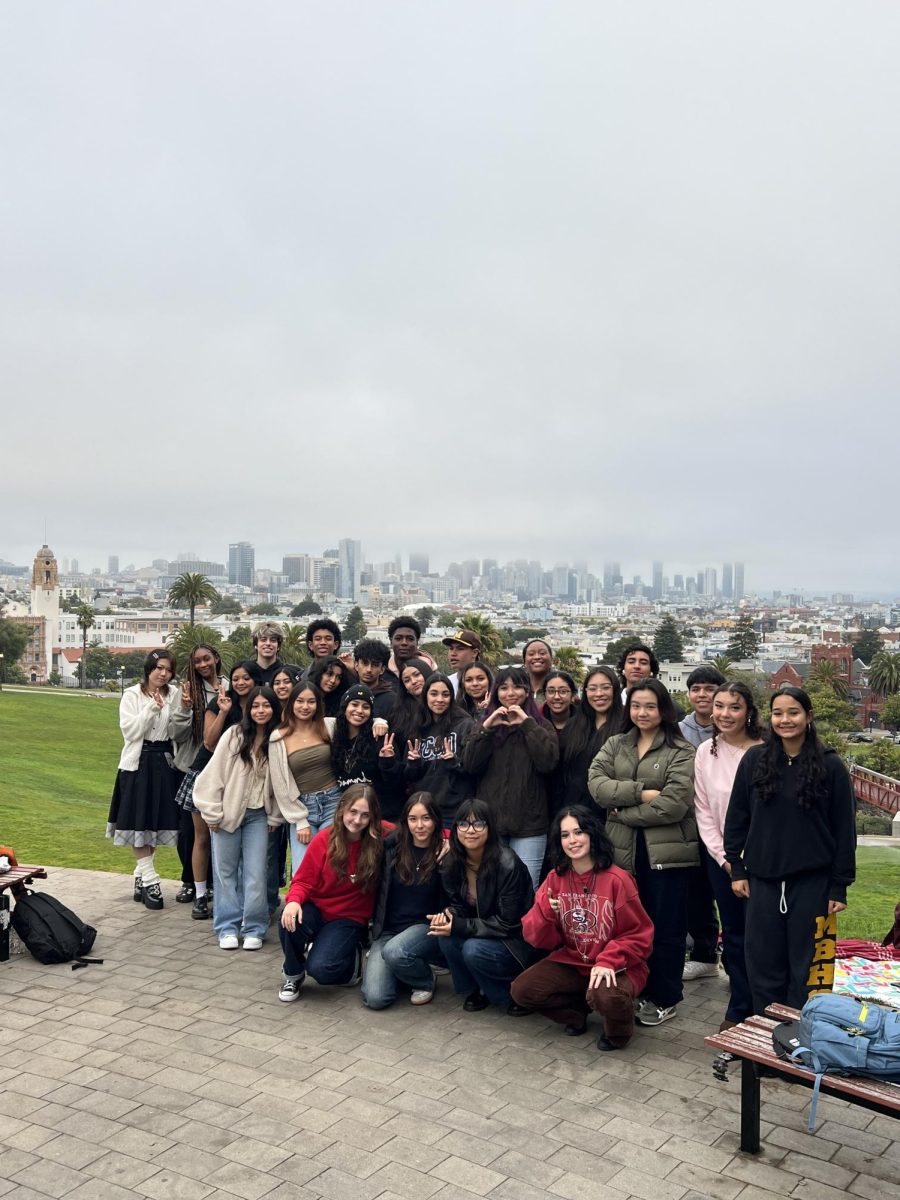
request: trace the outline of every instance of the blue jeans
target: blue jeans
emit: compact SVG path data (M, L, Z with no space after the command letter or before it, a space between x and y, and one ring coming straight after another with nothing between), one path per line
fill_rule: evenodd
M441 952L450 970L455 992L468 994L480 990L492 1005L504 1005L510 1002L510 984L524 968L500 940L487 938L437 937Z
M363 1003L371 1009L384 1009L396 1000L398 981L413 990L433 990L433 977L431 966L441 962L439 943L442 939L428 935L428 925L420 922L397 934L383 934L372 945L368 954L362 988Z
M532 884L535 889L539 886L541 869L546 848L547 834L537 836L523 837L504 836L500 839L517 855L527 868L532 880Z
M341 789L337 785L315 793L301 794L300 799L308 811L308 819L312 838L322 829L332 826L338 802L341 796ZM290 825L291 867L292 875L295 874L301 863L308 843L298 842L296 825Z
M212 832L211 839L215 894L216 898L213 914L213 928L216 935L238 934L242 926L245 935L264 936L268 925L268 912L266 894L266 863L269 838L265 808L248 810L242 823L234 832Z
M285 978L296 979L307 973L320 984L346 984L353 978L356 968L358 951L366 936L367 926L342 918L326 922L312 901L302 904L302 920L292 933L279 924L279 934L284 953L283 971Z

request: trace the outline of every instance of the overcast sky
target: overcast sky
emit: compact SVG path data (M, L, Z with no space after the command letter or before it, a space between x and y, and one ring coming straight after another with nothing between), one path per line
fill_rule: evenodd
M187 550L222 561L232 540L255 542L258 566L279 566L282 552L319 553L343 536L361 538L367 561L430 548L433 563L483 556L621 562L628 576L663 558L667 573L743 558L749 587L900 591L896 507L900 377L900 156L897 151L899 6L878 3L502 0L222 3L43 3L0 8L0 383L4 397L0 556L29 563L45 534L57 555L104 566L108 552L139 564Z

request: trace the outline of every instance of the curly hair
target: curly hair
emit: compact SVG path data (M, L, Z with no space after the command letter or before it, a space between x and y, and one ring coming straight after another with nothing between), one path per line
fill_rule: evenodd
M369 827L362 834L360 851L355 877L352 881L362 891L367 891L378 882L383 857L384 839L380 806L376 791L370 784L362 783L349 786L339 801L328 839L327 857L334 874L339 881L347 880L350 843L343 822L344 812L360 799L365 799L369 807L370 819Z
M561 823L566 818L572 818L577 822L580 829L589 836L590 854L596 870L607 870L614 862L613 847L599 814L582 805L564 807L556 815L549 831L547 845L547 857L559 875L563 875L571 869L571 861L563 850L561 839Z
M213 655L217 678L221 676L221 659L218 651L213 645L203 642L193 647L189 656L186 674L186 681L190 689L191 703L191 737L199 745L203 739L205 715L208 705L204 679L196 670L194 655L199 650L205 650Z
M635 641L627 646L620 655L616 665L616 669L621 679L625 680L623 673L627 658L634 652L641 652L646 654L649 658L652 676L657 677L659 670L659 662L652 648L646 644L639 641Z

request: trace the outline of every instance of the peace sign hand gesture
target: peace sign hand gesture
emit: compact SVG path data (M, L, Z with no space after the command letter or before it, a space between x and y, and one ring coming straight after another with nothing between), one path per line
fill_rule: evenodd
M421 758L420 749L420 743L418 739L408 741L408 746L407 757L409 761L417 761Z
M392 758L395 756L394 741L394 734L389 733L385 736L383 744L379 752L380 757Z

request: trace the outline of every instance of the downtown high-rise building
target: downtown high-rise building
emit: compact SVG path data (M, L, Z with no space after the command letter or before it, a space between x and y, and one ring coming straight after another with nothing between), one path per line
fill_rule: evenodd
M409 568L410 572L416 572L423 575L429 574L429 555L426 553L417 552L409 554Z
M724 599L733 599L734 593L733 568L733 564L729 562L723 563L722 580L722 595Z
M337 594L340 598L350 600L356 603L360 597L360 589L362 565L362 554L361 541L346 538L340 540L338 550L339 569Z
M663 563L659 561L655 561L652 565L652 584L653 596L655 600L661 600L663 597Z
M108 555L108 566L107 570L109 575L117 575L119 572L119 555Z
M229 545L228 570L228 576L229 584L250 587L254 585L255 567L255 548L250 542L237 542Z
M744 563L737 561L734 565L733 596L734 600L740 600L744 598Z

